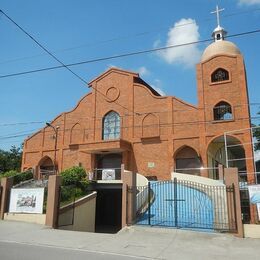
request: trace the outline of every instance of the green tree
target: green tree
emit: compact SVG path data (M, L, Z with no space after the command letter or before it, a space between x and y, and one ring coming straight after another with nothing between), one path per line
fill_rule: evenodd
M22 154L22 150L20 147L12 146L9 151L1 150L0 148L0 173L3 173L12 170L18 171L19 172L21 168Z

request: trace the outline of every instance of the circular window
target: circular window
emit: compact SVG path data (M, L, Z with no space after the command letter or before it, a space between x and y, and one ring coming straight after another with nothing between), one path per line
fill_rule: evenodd
M114 87L111 87L107 89L106 93L107 101L109 102L113 102L118 99L118 98L120 94L120 92L118 88Z

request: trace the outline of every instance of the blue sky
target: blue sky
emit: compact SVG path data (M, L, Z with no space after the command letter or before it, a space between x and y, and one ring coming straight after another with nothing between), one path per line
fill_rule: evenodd
M159 1L143 0L102 0L55 0L35 1L1 0L0 8L60 59L66 64L70 63L160 47L170 44L177 44L199 40L209 39L213 30L216 26L216 17L209 13L215 9L216 4L225 9L221 14L221 25L228 31L229 35L260 29L260 0L228 0L224 1L202 0L184 0L180 1L164 0ZM25 137L5 138L9 136L27 134L31 133L42 127L45 123L38 123L21 125L14 123L31 122L44 122L52 119L62 112L71 110L82 96L89 92L88 87L65 69L54 70L14 77L0 78L1 98L0 123L0 149L9 149L11 145L20 145ZM167 95L176 96L193 104L197 105L195 64L199 61L201 54L209 43L205 43L184 48L175 48L166 52L146 54L92 63L71 68L88 82L112 66L139 72L142 78L155 88ZM1 48L0 63L0 75L8 74L58 65L55 61L2 15L0 15L0 44ZM237 45L244 56L247 72L250 103L260 103L260 86L259 79L260 57L260 33L229 39ZM250 107L253 117L259 109L259 105Z

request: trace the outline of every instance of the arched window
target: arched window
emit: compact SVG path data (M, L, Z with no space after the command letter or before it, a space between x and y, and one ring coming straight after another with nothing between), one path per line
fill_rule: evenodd
M222 68L219 68L217 69L212 73L211 78L211 82L217 82L229 80L229 75L228 71Z
M233 119L232 110L231 106L227 102L223 102L223 101L215 105L214 110L213 108L214 116L214 120L229 120Z
M188 146L184 146L183 148L179 150L175 156L175 171L181 173L193 174L198 175L200 174L201 161L200 158L197 153L194 149Z
M113 111L111 111L104 116L103 121L103 132L102 139L105 140L116 139L120 138L120 118L119 114Z

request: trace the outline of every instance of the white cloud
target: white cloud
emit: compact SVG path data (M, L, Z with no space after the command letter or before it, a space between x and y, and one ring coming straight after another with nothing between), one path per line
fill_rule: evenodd
M155 90L162 96L166 96L165 92L162 90L162 84L160 80L158 79L153 80L155 81L155 84L151 84L151 87Z
M260 4L260 0L238 0L238 3L241 5L254 5L257 4L255 5Z
M150 75L150 72L146 67L142 66L136 70L138 71L138 72L141 77L147 76Z
M152 88L158 92L161 96L166 96L165 92L160 88L158 87L156 87L152 85Z
M190 18L186 19L183 18L174 24L174 26L169 30L168 35L166 46L177 45L194 42L198 41L200 36L198 31L199 27L196 23L196 21ZM176 47L167 49L159 52L159 56L163 59L170 64L180 64L184 65L188 67L194 66L199 61L201 56L201 52L199 49L197 44L191 44L191 45ZM154 45L158 45L159 41L155 41Z
M109 64L107 65L108 69L112 68L116 68L121 69L121 68L117 66L112 64Z

